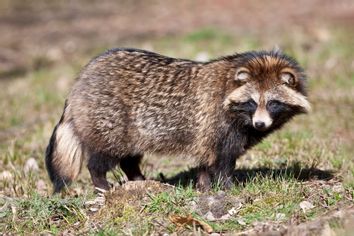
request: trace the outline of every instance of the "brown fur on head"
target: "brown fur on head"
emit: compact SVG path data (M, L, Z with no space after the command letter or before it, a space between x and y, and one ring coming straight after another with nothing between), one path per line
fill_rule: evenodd
M236 55L234 58L229 57L225 59L236 63L236 70L234 78L234 87L226 97L223 104L225 109L231 111L236 111L243 115L244 119L249 118L253 126L256 130L263 131L273 128L278 128L296 114L303 113L307 113L310 109L310 105L306 98L305 83L305 75L303 71L296 61L278 51L274 51L268 52L263 51L259 52L250 52Z

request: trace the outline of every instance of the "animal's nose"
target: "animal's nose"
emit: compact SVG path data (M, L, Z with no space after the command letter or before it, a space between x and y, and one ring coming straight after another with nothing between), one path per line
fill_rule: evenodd
M265 127L265 122L261 121L257 121L256 123L255 121L255 128L258 129L264 129Z

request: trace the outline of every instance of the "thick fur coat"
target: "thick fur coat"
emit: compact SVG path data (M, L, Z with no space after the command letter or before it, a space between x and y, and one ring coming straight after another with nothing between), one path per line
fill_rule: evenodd
M198 161L200 169L197 185L203 189L208 189L213 181L218 180L226 186L230 185L232 173L235 167L235 160L270 133L279 128L294 115L307 112L310 108L305 91L305 75L296 61L276 51L249 52L224 57L204 63L167 57L151 52L134 49L113 49L95 58L83 68L67 99L62 117L55 128L46 152L46 162L49 175L54 185L54 192L59 191L77 177L85 159L95 187L108 189L109 185L106 179L106 172L118 164L127 175L129 180L145 179L139 168L139 163L145 153L153 153L163 155L183 156L187 158L194 158Z

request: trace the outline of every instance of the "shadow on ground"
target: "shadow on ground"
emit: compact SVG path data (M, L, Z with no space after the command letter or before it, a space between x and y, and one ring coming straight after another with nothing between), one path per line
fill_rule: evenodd
M236 169L234 173L234 182L238 184L245 184L252 181L257 178L261 177L265 178L282 179L295 179L299 181L318 180L329 180L333 178L335 171L331 170L322 170L315 167L305 168L300 167L299 163L295 163L294 165L282 168L269 168L265 167L261 168L245 169ZM198 168L193 168L177 174L169 178L165 178L161 176L162 181L168 183L172 185L178 185L187 186L191 184L196 182Z

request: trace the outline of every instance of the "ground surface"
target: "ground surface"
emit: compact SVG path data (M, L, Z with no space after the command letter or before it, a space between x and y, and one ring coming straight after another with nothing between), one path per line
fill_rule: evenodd
M354 168L354 55L353 35L354 5L352 1L288 1L281 4L269 1L115 1L2 1L0 3L0 211L0 234L78 234L101 235L198 234L209 232L229 234L310 235L350 235L353 226ZM166 183L152 181L117 184L125 180L118 169L110 174L111 182L117 183L112 193L94 193L86 169L65 195L52 197L50 184L44 167L44 151L53 128L60 116L65 98L79 70L91 57L108 48L125 46L149 49L166 55L200 60L246 50L269 49L277 45L304 64L309 78L309 97L313 107L313 113L295 119L281 131L271 136L239 160L235 172L235 186L224 192L216 184L211 192L203 193L196 191L190 182L195 176L193 160L150 156L143 161L143 171L150 179L161 180L161 172Z

